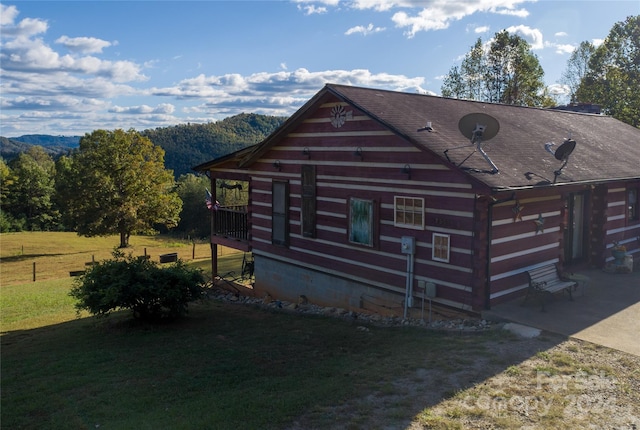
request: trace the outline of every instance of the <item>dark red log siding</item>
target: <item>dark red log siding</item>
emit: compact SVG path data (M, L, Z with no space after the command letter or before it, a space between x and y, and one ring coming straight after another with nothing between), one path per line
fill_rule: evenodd
M471 309L471 299L474 192L463 175L444 166L438 158L413 146L349 106L344 106L352 115L341 128L334 128L328 120L333 103L327 103L251 166L253 214L253 250L258 254L317 270L325 268L346 278L364 280L383 291L397 292L395 307L401 309L405 284L407 259L400 251L400 236L415 236L417 241L414 271L414 289L420 281L437 283L438 296L435 300L447 305ZM288 249L270 244L271 208L270 184L273 179L288 180L290 185L290 209L291 237ZM374 200L378 215L374 247L358 246L348 242L348 206L350 197ZM317 233L314 239L301 235L301 188L300 177L302 164L316 165ZM421 230L394 227L394 196L419 197L425 200L425 228ZM449 263L433 261L431 245L433 231L450 235L451 250ZM402 171L406 164L411 170L410 175ZM280 172L273 165L275 161L280 161ZM355 155L359 147L362 156Z
M629 253L640 256L640 221L628 220L628 188L637 187L639 181L629 183L611 183L594 186L569 186L555 189L522 191L515 193L515 199L495 205L493 211L490 272L491 280L491 303L496 304L514 297L514 294L521 294L528 285L526 270L545 264L554 263L563 264L564 246L564 237L568 215L566 209L567 196L573 193L583 193L586 197L586 222L588 226L587 243L587 264L593 267L601 267L608 261L612 260L611 249L615 240L626 246ZM517 200L522 207L521 218L516 219L514 211ZM545 225L536 231L536 222L541 215Z
M490 266L491 284L491 303L495 304L512 297L514 293L521 294L528 285L527 270L546 264L562 263L562 239L564 230L565 200L560 191L547 190L522 192L514 195L515 199L494 206L491 233L491 262ZM522 208L518 217L515 210L517 203ZM541 220L543 221L542 227L535 224Z
M626 184L621 182L613 184L608 187L607 192L603 199L602 204L605 207L604 212L605 219L603 227L605 238L604 246L602 248L603 254L600 256L603 261L607 262L612 260L611 252L614 241L626 247L628 253L632 255L635 259L640 259L640 220L630 220L628 217L628 191L635 188L640 195L640 181L637 180Z

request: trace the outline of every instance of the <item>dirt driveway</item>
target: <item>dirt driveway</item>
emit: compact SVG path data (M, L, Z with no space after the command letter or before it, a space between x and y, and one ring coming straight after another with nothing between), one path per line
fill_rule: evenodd
M640 356L640 273L637 268L632 274L613 274L593 269L579 272L582 275L586 275L590 280L586 288L579 288L574 295L574 301L569 301L566 295L557 295L547 304L545 312L541 312L539 305L533 300L522 307L523 298L496 306L490 311L486 312L486 317L498 318L559 334L587 341Z

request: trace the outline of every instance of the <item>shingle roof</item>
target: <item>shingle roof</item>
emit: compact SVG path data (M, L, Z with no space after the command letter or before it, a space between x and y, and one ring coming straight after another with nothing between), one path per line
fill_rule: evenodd
M514 188L535 186L545 179L554 182L554 172L563 164L545 149L545 143L554 141L556 150L568 136L576 142L576 146L560 176L556 179L556 184L575 182L599 182L619 179L640 178L640 129L607 116L537 108L522 107L445 98L440 97L340 85L327 84L321 92L328 91L348 102L416 145L428 149L446 161L448 156L451 161L482 182L493 188ZM466 137L458 130L458 122L464 116L471 113L485 113L499 121L499 133L493 138L483 143L482 148L498 169L499 173L485 173L492 168ZM429 121L434 131L417 131Z

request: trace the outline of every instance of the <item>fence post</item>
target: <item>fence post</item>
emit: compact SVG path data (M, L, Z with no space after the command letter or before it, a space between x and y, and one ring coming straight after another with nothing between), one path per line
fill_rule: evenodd
M192 243L193 244L192 249L192 260L196 259L195 258L195 252L196 244L194 240Z
M33 265L33 282L37 281L36 280L36 263L34 260Z

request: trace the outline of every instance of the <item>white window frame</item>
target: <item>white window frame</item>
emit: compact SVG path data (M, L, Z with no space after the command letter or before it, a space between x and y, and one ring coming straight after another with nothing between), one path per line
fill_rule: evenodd
M438 233L433 233L432 238L432 260L442 262L449 263L450 259L451 244L450 243L450 235L446 234ZM442 246L440 243L442 239L446 239L446 247L443 249L446 253L446 257L442 255L441 250Z
M419 230L424 230L425 224L425 199L421 197L403 196L394 196L394 226L404 228ZM410 223L402 222L398 220L398 215L401 210L399 208L399 201L402 200L412 200L414 204L418 200L420 203L420 209L418 210L409 211L402 209L405 214L409 213L414 214L420 213L421 217L421 223ZM416 208L415 204L412 207Z

